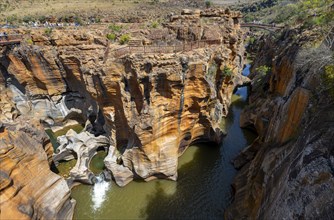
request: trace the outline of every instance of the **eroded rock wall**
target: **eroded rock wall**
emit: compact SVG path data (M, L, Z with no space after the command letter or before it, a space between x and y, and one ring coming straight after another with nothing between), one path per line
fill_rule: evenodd
M70 189L64 179L52 172L49 167L52 161L53 148L45 133L43 128L39 123L25 118L25 120L17 120L15 124L1 124L0 131L0 161L1 165L0 174L1 178L0 187L0 204L1 208L0 219L71 219L74 211L75 201L70 198Z
M68 119L76 120L83 124L88 120L90 125L88 131L96 135L106 135L110 140L109 154L105 161L106 166L112 173L117 183L123 186L134 178L150 179L160 177L177 180L177 159L192 142L203 140L219 142L224 131L220 125L222 117L227 115L231 97L236 86L244 83L247 79L243 78L240 73L243 66L243 38L239 23L240 14L226 10L205 10L185 13L170 21L163 29L168 31L168 37L175 39L167 42L181 43L196 40L211 40L216 45L196 48L187 52L151 54L135 53L116 60L111 51L120 45L107 43L103 29L86 30L82 29L53 30L52 34L47 34L42 30L35 30L30 33L33 45L23 45L12 50L4 50L1 62L3 82L12 91L15 107L9 110L8 116L15 120L18 115L33 116L39 119L48 126L60 126ZM143 40L150 37L145 35L140 36Z
M332 219L334 207L334 200L331 195L334 191L334 144L334 111L333 98L328 92L328 86L324 81L324 70L319 67L320 62L307 63L300 55L304 53L309 57L314 56L311 49L307 49L306 43L315 41L319 37L295 30L288 30L276 39L268 36L260 41L252 69L252 89L249 106L242 114L240 122L241 126L255 129L259 134L259 138L250 146L243 151L234 163L236 167L241 169L234 181L235 195L234 201L225 213L226 219ZM261 66L267 66L272 68L266 74L260 73ZM321 49L323 54L327 52ZM316 56L320 60L322 56Z

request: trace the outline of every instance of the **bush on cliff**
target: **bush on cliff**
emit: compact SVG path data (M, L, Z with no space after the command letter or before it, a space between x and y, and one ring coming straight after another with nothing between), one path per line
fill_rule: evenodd
M110 24L112 25L109 25L108 29L112 30L114 32L120 32L122 30L122 26L114 24Z
M329 93L329 94L333 100L334 98L334 65L327 65L326 67L325 65L324 78L324 82L325 86Z
M152 28L157 28L159 26L159 22L157 21L153 21L151 25Z
M206 8L210 8L212 6L212 2L211 1L207 1L205 2Z
M53 29L51 28L46 28L44 31L45 35L50 36L51 36Z
M224 77L228 76L226 77L228 77L232 76L232 72L233 73L231 69L229 67L225 66L224 67L222 71Z
M110 33L106 35L107 39L111 41L115 41L116 39L116 35L114 33Z
M127 34L122 35L119 39L119 43L122 45L126 44L126 42L127 44L130 39L130 36Z

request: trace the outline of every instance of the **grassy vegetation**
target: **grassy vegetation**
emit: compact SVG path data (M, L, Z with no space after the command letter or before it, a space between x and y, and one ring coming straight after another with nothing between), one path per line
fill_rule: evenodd
M58 166L57 166L55 171L56 171L57 174L65 178L68 178L69 176L70 171L75 165L77 161L77 159L72 159L74 160L66 161L61 161Z
M123 27L124 26L113 24L112 24L108 26L108 29L115 33L117 33L121 31Z
M122 45L126 44L126 42L127 44L130 39L130 36L127 34L122 35L119 39L119 43Z
M334 15L334 10L330 7L334 2L331 0L302 0L298 1L292 0L264 0L256 4L256 7L253 5L243 7L243 11L245 15L244 18L245 22L261 21L265 23L285 24L294 26L295 25L303 25L307 28L314 26L329 25L333 25Z
M231 77L233 72L228 66L224 66L223 70L222 68L222 73L224 77Z
M138 11L134 10L142 5L151 5L152 0L100 0L89 1L81 0L77 1L59 0L31 0L27 1L17 0L2 0L0 3L0 22L6 22L14 24L17 23L42 20L43 16L47 18L54 17L64 22L68 22L67 18L72 17L71 22L75 22L81 24L88 18L93 18L94 22L98 23L103 16L108 15L112 15L120 12L121 11ZM160 0L155 2L155 5L167 1L165 0Z
M271 69L269 66L263 65L261 66L260 66L255 69L256 73L253 83L253 87L256 91L256 89L262 89L260 90L265 91L267 90L266 85L268 81L268 77L270 77Z
M116 35L114 33L110 33L106 35L107 39L112 40L110 41L115 41L116 39Z
M153 21L151 24L152 29L153 28L157 28L159 26L159 22L157 21Z
M212 2L208 0L206 1L205 2L206 8L210 8L212 6Z
M256 72L262 77L264 77L270 72L271 68L265 65L261 66L260 66L256 68Z
M45 35L49 37L50 36L51 36L53 29L51 28L46 28L44 31Z
M324 74L323 79L325 86L328 90L328 92L332 99L334 99L334 65L326 65L324 69ZM333 59L334 61L334 56Z

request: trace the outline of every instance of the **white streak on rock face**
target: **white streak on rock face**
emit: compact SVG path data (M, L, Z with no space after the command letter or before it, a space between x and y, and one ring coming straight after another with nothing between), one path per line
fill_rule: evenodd
M103 175L99 175L98 177L97 175L97 182L95 183L91 193L91 195L93 203L93 209L96 210L100 208L105 200L106 200L106 194L108 190L110 187L110 182L105 181L103 177Z
M65 101L65 95L61 100L61 102L57 104L56 103L57 110L58 108L64 118L69 112L69 110L66 106Z
M27 101L27 97L15 86L13 85L9 85L9 87L11 90L13 94L13 100L15 103L20 102L22 102Z

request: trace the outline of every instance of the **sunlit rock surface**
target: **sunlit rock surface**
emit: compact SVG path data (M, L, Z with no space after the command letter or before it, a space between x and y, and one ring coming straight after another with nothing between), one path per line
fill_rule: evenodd
M93 184L95 180L95 176L89 169L89 163L94 155L96 154L98 148L101 147L103 148L109 145L109 139L104 136L98 136L96 137L92 134L86 131L80 132L78 135L74 130L70 129L66 134L57 138L57 140L60 145L57 150L53 157L54 162L57 162L61 160L69 160L75 158L76 156L77 160L75 167L70 171L70 176L72 180L81 182L89 184Z
M68 219L72 218L75 204L75 201L70 198L70 190L65 180L51 171L49 166L52 160L53 149L41 125L35 122L27 120L17 120L16 124L2 124L0 130L0 159L1 165L0 174L1 178L0 187L0 204L1 208L0 219Z
M235 195L234 201L225 214L226 219L331 219L334 215L334 197L330 195L334 192L334 179L333 175L334 159L334 113L333 98L325 88L323 73L317 66L301 66L297 64L303 62L297 54L301 50L300 45L313 40L306 34L298 37L295 32L287 30L281 34L286 37L273 40L264 40L260 42L259 49L252 67L253 76L250 103L241 116L240 123L242 127L255 128L259 135L258 139L241 153L234 163L237 168L241 168L234 181ZM261 74L257 73L257 68L266 65L270 67L272 71L261 78Z
M33 30L31 34L33 45L23 45L7 52L1 59L1 67L4 82L14 95L15 110L8 116L23 115L33 115L49 126L61 126L63 120L71 119L83 124L88 120L92 125L89 132L96 136L105 135L110 139L109 154L105 160L106 167L111 171L118 184L123 186L135 177L149 180L156 177L177 180L177 159L193 141L212 141L219 142L224 132L221 122L222 118L227 115L233 91L237 85L241 85L248 80L240 75L244 54L242 33L239 22L240 14L227 10L215 10L211 9L203 11L189 11L172 19L162 29L139 32L135 39L141 39L145 42L154 42L161 33L166 44L176 45L191 41L210 40L217 45L189 49L185 53L147 54L140 53L125 56L121 59L116 59L112 51L120 46L115 44L107 44L102 31L98 29L86 30L81 29L55 30L48 36L41 30Z

